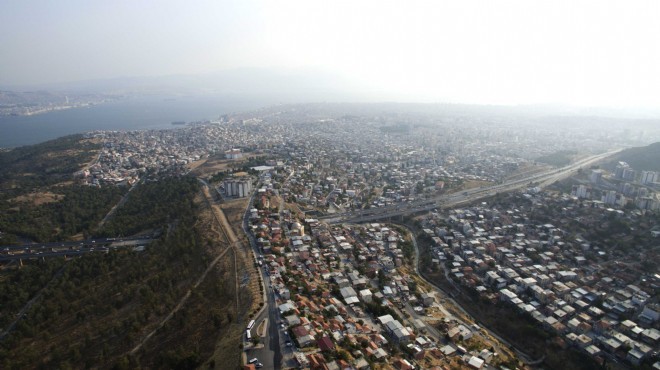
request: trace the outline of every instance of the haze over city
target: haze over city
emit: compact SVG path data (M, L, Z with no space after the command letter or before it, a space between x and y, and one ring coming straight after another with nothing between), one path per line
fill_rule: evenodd
M660 31L660 1L531 1L527 0L403 1L171 1L3 0L0 9L0 370L28 369L409 370L660 370Z
M290 79L302 81L295 89L307 91L331 92L334 100L474 103L479 104L558 104L657 109L660 98L660 47L658 43L660 5L655 1L414 1L405 3L390 1L274 1L199 1L191 4L173 1L54 2L44 1L4 1L0 6L0 87L9 90L71 86L93 88L108 79L121 81L149 77L138 85L159 84L164 75L168 84L213 89L226 82L226 76L268 76L272 79L254 80L245 90L261 91L260 83L275 85L269 91L285 87ZM73 81L95 81L90 83L69 84ZM223 75L218 81L205 77Z

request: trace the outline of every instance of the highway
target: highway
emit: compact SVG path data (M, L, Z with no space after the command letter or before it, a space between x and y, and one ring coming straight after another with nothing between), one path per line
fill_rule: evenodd
M105 253L113 249L130 246L143 245L150 243L154 239L141 237L142 238L123 238L119 239L113 238L91 239L83 241L70 242L34 243L19 245L5 246L0 249L0 262L24 259L37 258L43 258L84 255L88 253L101 252Z
M323 216L318 218L330 224L343 223L361 223L413 213L427 211L441 207L451 207L489 197L502 192L507 192L527 187L531 183L537 183L543 186L567 177L582 167L589 166L613 155L621 151L619 149L585 158L567 166L557 169L553 169L534 174L533 175L491 186L472 189L457 193L447 194L430 198L414 200L410 202L393 204L385 207L378 207L348 212L341 215L333 215Z

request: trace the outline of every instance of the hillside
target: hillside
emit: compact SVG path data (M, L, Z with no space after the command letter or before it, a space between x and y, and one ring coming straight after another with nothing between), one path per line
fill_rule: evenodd
M627 149L620 153L617 160L627 162L630 166L636 170L660 171L660 141L647 146L631 148Z
M101 145L94 138L86 138L82 135L71 135L35 145L21 147L0 153L0 245L8 245L15 244L19 241L48 242L69 240L91 233L98 223L121 198L128 189L121 187L93 187L76 184L72 174L86 167L98 154Z
M24 268L6 265L0 275L0 301L8 303L0 306L0 334L8 327L9 322L30 299L36 299L8 336L0 336L0 369L48 368L193 368L205 363L212 369L214 363L230 364L227 368L237 368L240 350L237 345L244 323L240 322L245 310L236 304L236 297L241 296L241 302L250 305L250 297L236 294L231 253L225 253L228 245L212 235L217 233L205 226L212 219L200 194L197 180L189 177L165 179L140 185L105 230L126 230L133 227L164 229L163 236L146 246L145 250L119 249L72 259L25 260Z
M58 368L194 368L202 365L211 368L237 368L240 360L240 341L246 313L256 305L249 290L237 291L235 252L222 237L209 206L202 197L197 179L193 177L164 177L138 184L105 223L99 227L99 222L127 191L126 187L105 186L94 187L77 184L72 174L88 165L98 154L100 143L80 135L73 135L36 145L17 148L0 153L0 244L60 241L97 236L111 237L145 234L160 236L143 249L127 247L107 248L107 244L96 243L96 247L106 253L93 252L78 258L57 257L16 261L5 260L0 267L0 369Z

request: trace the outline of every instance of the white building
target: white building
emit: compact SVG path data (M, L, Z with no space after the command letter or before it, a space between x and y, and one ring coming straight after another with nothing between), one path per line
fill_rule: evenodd
M232 149L225 151L225 157L228 159L239 159L243 157L243 154L240 149Z
M576 190L576 194L575 192L576 197L581 198L587 198L588 196L588 188L584 185L579 185Z
M252 189L252 185L250 180L243 180L229 179L224 181L224 186L226 195L230 197L245 197L250 196Z

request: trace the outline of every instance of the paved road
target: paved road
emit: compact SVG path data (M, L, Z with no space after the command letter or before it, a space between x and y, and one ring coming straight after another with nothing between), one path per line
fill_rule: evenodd
M70 256L70 257L82 255L90 253L106 253L110 250L122 247L148 244L153 239L124 239L121 241L107 241L107 239L98 239L96 240L89 240L82 242L46 243L42 244L29 244L25 246L15 246L3 247L3 254L0 254L0 262L13 260L58 257Z
M4 246L0 249L7 251L16 251L28 249L35 249L44 248L48 249L52 248L65 247L92 246L107 244L113 244L117 245L123 241L129 242L132 241L142 241L146 243L152 240L152 238L146 237L133 237L131 238L104 238L90 239L79 241L47 242L49 243L28 243L17 245L12 245Z
M282 350L284 343L280 338L280 334L277 324L280 320L274 293L270 287L270 280L263 268L259 268L266 292L266 304L264 308L255 319L255 327L252 331L252 336L257 335L255 328L266 318L268 318L268 327L266 336L260 339L262 347L248 350L246 353L248 360L256 357L264 365L264 369L281 369L282 361ZM250 241L250 245L257 256L261 254L254 238L251 232L249 232L249 210L252 206L253 202L253 196L247 206L248 212L244 214L243 225L244 231Z
M388 206L348 212L339 216L333 215L325 216L318 218L330 223L358 223L371 221L413 213L431 210L440 207L449 207L489 197L501 192L506 192L526 187L531 183L547 184L569 176L580 168L596 163L621 151L616 150L585 158L565 167L541 172L516 180L507 181L501 184L485 187L472 189L459 193L455 193L404 203L398 203Z
M255 325L251 332L253 337L258 335L256 328L266 319L268 319L266 335L260 338L260 345L253 349L248 349L246 353L248 360L256 357L264 365L264 369L281 369L282 357L281 349L283 342L280 338L277 322L278 313L274 298L274 293L269 291L267 300L268 306L259 314L255 320ZM272 321L274 317L276 321Z

